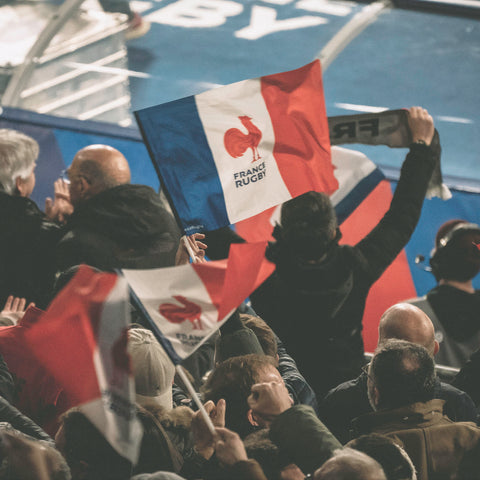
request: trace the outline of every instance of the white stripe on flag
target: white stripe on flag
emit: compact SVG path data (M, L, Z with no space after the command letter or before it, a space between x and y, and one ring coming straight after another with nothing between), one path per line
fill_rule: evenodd
M266 209L292 198L279 172L273 153L275 138L271 119L261 92L261 80L252 79L202 93L195 97L198 111L213 155L223 189L227 211L231 224L258 213L258 203L264 204ZM226 149L224 141L226 130L235 129L239 139L248 134L248 130L241 122L238 115L231 112L241 112L240 115L250 117L253 125L260 130L262 136L257 148L260 159L253 161L253 150L247 147L244 154L236 158L232 157Z
M121 342L122 337L130 322L130 316L128 300L128 285L124 278L118 277L117 282L104 301L100 316L97 334L97 347L92 355L102 398L83 404L80 408L103 434L116 451L133 463L137 462L142 436L142 427L136 416L134 379L123 367L125 363L115 364L114 354L116 342ZM117 355L127 355L125 343L125 350L117 348Z
M335 167L334 174L339 183L339 189L331 195L331 201L334 206L340 203L355 187L358 183L372 173L376 168L375 164L365 155L360 152L336 146L332 146L331 150L332 156L332 162Z

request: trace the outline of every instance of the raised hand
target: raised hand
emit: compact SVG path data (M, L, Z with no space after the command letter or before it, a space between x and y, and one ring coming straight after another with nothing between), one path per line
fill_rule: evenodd
M179 246L176 255L175 265L181 265L188 264L191 257L192 259L192 263L200 263L205 262L205 250L207 247L207 245L200 241L205 238L205 235L201 233L196 233L189 236L183 236L180 240Z
M49 197L46 198L45 203L45 214L51 219L61 223L65 223L67 219L73 212L74 208L70 201L70 197L68 184L61 178L54 181L54 201Z
M427 110L421 107L411 107L409 110L408 122L412 136L413 143L425 143L426 145L430 145L434 134L434 125L433 118L429 114Z
M269 426L275 417L282 413L293 405L293 401L289 395L287 388L283 382L270 382L266 383L261 383L253 385L251 389L251 393L247 400L253 415L258 423Z
M23 317L26 309L26 298L15 297L11 294L7 299L2 311L0 313L0 317L5 317L11 320L14 325ZM31 306L36 306L32 301L27 308Z
M217 435L215 445L215 450L217 458L225 465L231 466L239 461L247 460L248 459L244 445L239 435L231 430L224 428L216 428L216 433Z
M192 431L197 452L205 458L208 459L213 455L215 447L215 439L202 416L200 411L196 411L192 421ZM215 406L214 401L209 401L204 404L204 407L214 426L223 428L225 425L225 418L226 404L225 400L220 399Z

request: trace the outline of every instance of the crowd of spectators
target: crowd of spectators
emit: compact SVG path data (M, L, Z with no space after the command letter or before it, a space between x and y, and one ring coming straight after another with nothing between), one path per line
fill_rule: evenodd
M379 344L370 362L365 359L362 335L362 320L368 291L408 242L417 225L428 184L439 158L440 146L431 115L420 106L408 109L412 142L388 211L375 228L356 245L339 245L341 234L329 196L312 191L285 203L265 256L276 265L274 273L229 318L226 323L183 364L215 429L208 425L142 314L132 305L132 324L127 334L136 392L136 414L143 427L137 464L121 456L79 408L65 408L62 387L39 365L15 333L29 326L25 309L46 308L83 263L100 271L174 266L188 262L225 258L230 244L245 241L228 228L193 235L185 241L168 207L151 187L131 184L129 164L120 151L105 145L88 145L75 155L65 177L54 183L55 197L46 201L45 213L29 198L34 188L38 146L34 139L14 130L0 129L0 302L3 306L0 322L0 478L16 480L168 480L296 480L311 479L406 480L467 480L480 478L480 429L477 425L480 402L480 296L471 283L480 270L480 227L462 219L446 223L437 233L431 266L439 285L424 297L391 306L379 320ZM434 361L461 369L451 384L438 378Z

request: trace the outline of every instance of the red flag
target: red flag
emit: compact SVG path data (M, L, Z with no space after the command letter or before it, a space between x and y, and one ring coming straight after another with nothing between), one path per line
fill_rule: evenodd
M55 378L63 388L70 406L78 406L118 452L132 462L136 462L141 435L141 428L135 413L135 392L127 349L127 330L129 323L128 288L124 279L115 274L96 273L87 266L81 266L77 274L58 295L45 313L24 334L25 342L32 353L38 360Z
M54 377L40 364L34 354L25 345L25 332L38 322L44 312L36 307L29 307L17 325L0 328L0 351L14 379L15 391L13 405L43 428L48 433L53 436L58 428L58 416L72 406L67 399L62 387Z

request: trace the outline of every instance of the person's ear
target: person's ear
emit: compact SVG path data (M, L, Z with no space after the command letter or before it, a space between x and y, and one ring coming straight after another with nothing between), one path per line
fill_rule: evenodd
M250 424L254 426L260 426L258 422L257 422L253 413L252 409L249 409L247 413L247 418Z
M28 195L26 195L27 189L27 182L19 176L15 178L15 184L16 190L20 196L24 197Z
M433 355L435 356L438 352L440 348L440 346L437 340L435 340L434 343L434 348Z
M81 175L78 179L79 183L79 188L81 192L86 191L88 190L90 186L86 179L82 176Z
M77 180L78 184L77 189L79 195L82 200L86 200L90 198L93 194L91 186L87 179L82 176L79 176Z

